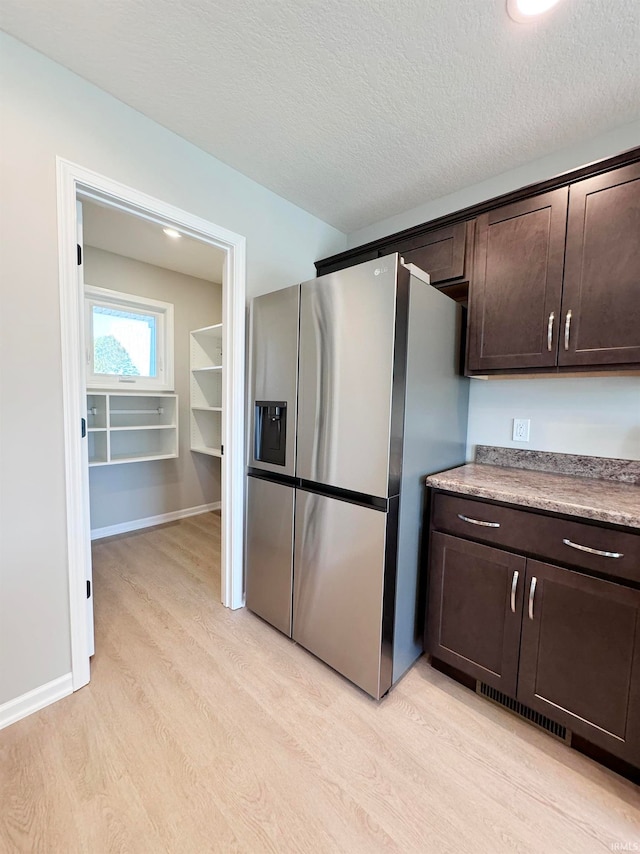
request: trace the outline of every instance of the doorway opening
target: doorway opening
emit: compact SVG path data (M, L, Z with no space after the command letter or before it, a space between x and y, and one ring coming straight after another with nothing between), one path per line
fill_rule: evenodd
M91 528L97 537L158 523L213 508L219 502L221 509L221 602L232 609L243 606L243 524L245 289L245 238L173 206L63 160L58 160L59 239L68 549L73 690L89 682L93 637L91 597ZM174 324L172 301L132 284L150 276L154 269L162 279L163 268L183 277L181 300L179 324ZM121 505L126 485L115 486L115 470L128 470L132 483L139 477L147 484L146 500L110 519L114 490ZM101 485L100 509L94 504L94 523L90 518L89 462L95 482ZM168 486L158 491L156 465L169 471ZM181 508L166 510L177 497L169 494L180 478ZM220 459L217 480L213 457ZM212 296L210 310L201 300ZM175 372L178 353L180 380ZM214 292L219 287L217 308Z

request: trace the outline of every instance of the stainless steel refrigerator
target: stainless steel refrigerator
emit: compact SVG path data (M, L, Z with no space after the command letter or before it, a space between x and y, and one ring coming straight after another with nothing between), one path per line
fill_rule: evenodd
M246 534L246 603L249 608L373 696L380 699L422 652L420 549L425 475L464 463L469 382L460 375L461 308L393 254L253 299L250 314L250 415Z

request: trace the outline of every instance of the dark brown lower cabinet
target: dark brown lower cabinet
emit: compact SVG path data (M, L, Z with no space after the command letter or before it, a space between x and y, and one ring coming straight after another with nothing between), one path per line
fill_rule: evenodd
M512 696L516 693L524 579L526 559L520 556L444 534L434 533L432 539L427 648L435 657Z
M593 744L635 766L640 766L640 590L446 534L432 532L426 646L430 655L491 686L562 725Z
M618 755L635 764L640 764L640 591L529 559L527 565L517 699L613 754Z

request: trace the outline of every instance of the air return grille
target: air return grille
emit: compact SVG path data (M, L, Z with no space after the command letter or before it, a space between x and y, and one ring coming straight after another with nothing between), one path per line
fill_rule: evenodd
M545 716L537 712L520 702L511 698L494 688L482 682L477 682L477 693L512 712L548 732L559 739L569 743L570 739L570 734L565 727Z

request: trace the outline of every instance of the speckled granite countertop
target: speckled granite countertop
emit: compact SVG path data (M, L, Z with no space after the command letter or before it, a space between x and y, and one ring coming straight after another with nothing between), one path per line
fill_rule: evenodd
M612 480L495 465L475 463L470 463L460 467L429 476L426 480L428 486L456 493L537 509L581 517L587 519L640 529L640 486Z

